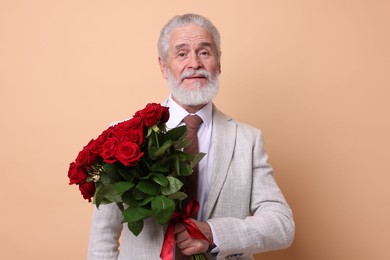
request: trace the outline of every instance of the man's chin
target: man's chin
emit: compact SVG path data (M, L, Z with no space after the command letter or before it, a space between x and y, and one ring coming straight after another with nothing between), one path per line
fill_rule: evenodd
M191 84L186 84L190 82L186 82L182 81L180 85L168 84L170 88L172 96L173 96L175 101L181 104L189 106L195 106L204 105L210 103L214 99L218 92L218 82L210 82L207 80L203 85L198 82ZM172 81L168 83L173 83Z
M212 94L205 95L205 93L199 93L201 92L195 93L190 93L180 92L182 93L173 92L172 95L175 101L184 105L190 106L194 106L205 105L211 102L215 96L215 94L210 95Z

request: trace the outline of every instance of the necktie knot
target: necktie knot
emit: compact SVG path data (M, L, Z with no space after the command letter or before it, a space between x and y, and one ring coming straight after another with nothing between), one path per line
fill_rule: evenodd
M195 115L187 115L183 120L188 128L196 129L197 130L203 121L202 120L198 115L194 114Z

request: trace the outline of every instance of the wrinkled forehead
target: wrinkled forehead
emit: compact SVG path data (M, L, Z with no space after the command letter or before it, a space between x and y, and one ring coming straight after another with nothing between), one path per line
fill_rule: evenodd
M208 47L212 48L216 46L212 35L210 31L200 26L196 25L185 25L187 26L178 27L171 31L169 43L170 47L176 49L186 47Z

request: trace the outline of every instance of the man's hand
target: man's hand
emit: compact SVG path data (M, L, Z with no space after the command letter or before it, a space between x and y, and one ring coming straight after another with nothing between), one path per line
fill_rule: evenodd
M207 251L209 247L213 244L213 239L211 229L208 223L195 220L196 219L188 219L193 222L205 236L210 241L204 240L191 238L182 223L175 224L175 239L177 246L181 251L185 255L192 255L202 253Z

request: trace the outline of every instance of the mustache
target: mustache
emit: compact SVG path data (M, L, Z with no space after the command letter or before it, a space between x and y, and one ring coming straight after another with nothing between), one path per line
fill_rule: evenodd
M189 77L200 76L202 76L210 80L212 79L211 74L207 72L207 71L203 69L199 69L195 70L193 69L191 69L186 71L181 74L180 79L181 81Z

